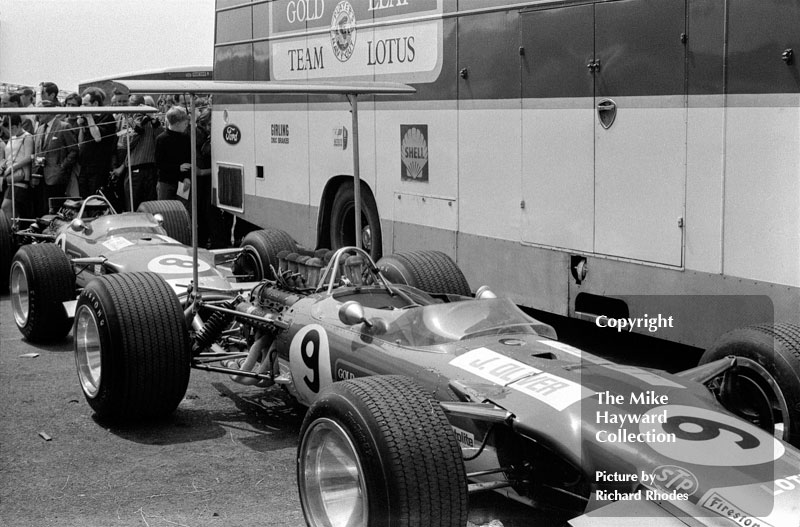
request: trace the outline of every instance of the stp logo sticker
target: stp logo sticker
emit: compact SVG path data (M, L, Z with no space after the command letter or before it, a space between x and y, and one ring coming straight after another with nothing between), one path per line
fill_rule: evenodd
M241 138L241 131L236 125L228 124L223 129L223 138L225 142L229 144L234 145L240 142Z
M674 465L662 465L653 470L651 475L654 485L667 492L675 491L681 493L685 493L690 495L695 493L699 487L697 479L691 472L681 467Z
M176 254L165 254L152 259L147 266L148 271L163 274L187 274L192 273L193 267L192 258L186 255ZM202 260L198 260L198 272L200 273L210 270L210 265Z

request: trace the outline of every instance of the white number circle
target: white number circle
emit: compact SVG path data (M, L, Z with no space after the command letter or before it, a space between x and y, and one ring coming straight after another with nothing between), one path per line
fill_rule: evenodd
M152 259L148 264L147 268L149 271L161 274L190 274L193 270L193 264L192 257L187 255L175 254L165 254ZM210 265L202 260L198 260L198 272L200 273L210 270Z
M299 330L292 339L289 350L290 364L294 386L300 395L301 402L311 403L321 390L333 382L332 378L328 337L323 327L317 324L312 324Z
M654 408L643 415L661 416L666 412L666 423L640 423L639 429L642 434L652 430L654 434L675 434L676 442L648 442L649 446L659 453L674 460L703 466L750 466L773 462L784 454L785 448L780 441L764 431L748 423L729 415L707 409L681 405L668 405Z

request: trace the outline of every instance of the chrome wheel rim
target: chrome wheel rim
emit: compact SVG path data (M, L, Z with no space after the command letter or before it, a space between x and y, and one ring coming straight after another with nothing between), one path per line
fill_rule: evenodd
M10 274L11 296L12 308L16 324L20 327L24 327L27 323L29 317L30 299L28 281L24 268L20 262L14 262L12 266Z
M352 441L344 429L335 421L324 418L316 421L304 435L301 445L299 459L299 479L300 495L307 522L314 527L352 527L366 525L368 521L368 513L367 490L360 461Z
M76 314L75 329L75 352L77 369L81 386L85 394L91 398L95 397L99 390L102 375L101 360L101 344L98 323L93 311L86 306L81 306Z
M777 382L765 367L750 358L737 356L737 366L739 370L738 392L733 396L738 400L740 409L734 413L771 433L778 439L787 440L791 429L791 414L786 400ZM759 421L759 413L756 409L768 407L772 418L767 420L768 427Z

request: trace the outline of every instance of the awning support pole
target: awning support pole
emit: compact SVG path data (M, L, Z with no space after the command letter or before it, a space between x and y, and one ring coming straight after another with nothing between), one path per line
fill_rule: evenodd
M194 94L189 92L188 96L190 100L189 110L190 116L190 124L191 174L191 186L190 193L191 197L192 225L193 287L194 300L192 306L193 313L197 313L201 296L199 284L198 259L198 247L199 243L198 234L198 221L199 223L197 197L198 193L197 178L197 162L196 123Z
M353 137L353 168L355 212L355 239L356 247L362 248L361 203L359 148L358 119L357 94L349 94L348 97L351 106Z

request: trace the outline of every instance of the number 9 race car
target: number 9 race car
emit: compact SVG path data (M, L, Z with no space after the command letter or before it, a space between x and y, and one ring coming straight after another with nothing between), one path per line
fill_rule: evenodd
M281 387L308 409L301 429L297 458L297 480L304 516L309 526L466 526L469 493L493 490L528 505L559 511L573 525L618 525L622 517L638 525L646 516L661 525L797 526L800 515L800 451L782 439L798 442L798 357L779 349L775 361L786 361L795 376L770 374L780 370L753 367L736 356L723 357L675 375L616 364L556 341L555 331L482 287L473 295L457 265L441 252L425 251L390 255L375 264L362 249L344 248L324 256L273 244L289 235L277 231L257 231L245 238L245 253L268 273L247 293L225 295L218 292L179 299L163 278L152 273L108 274L88 282L78 300L74 328L78 376L87 402L101 419L132 420L161 417L174 411L185 394L191 368L220 372L254 388Z
M4 215L0 215L0 246L2 250L0 276L8 280L15 323L22 334L31 342L44 342L62 339L70 331L77 294L94 276L135 271L151 271L163 276L178 294L186 296L193 274L191 236L189 217L184 205L178 201L152 201L142 203L136 213L117 213L104 195L98 194L85 199L51 198L51 210L56 212L33 220L16 219L12 222ZM199 250L199 280L203 287L231 290L230 276L216 265L239 253L238 249L209 251Z

